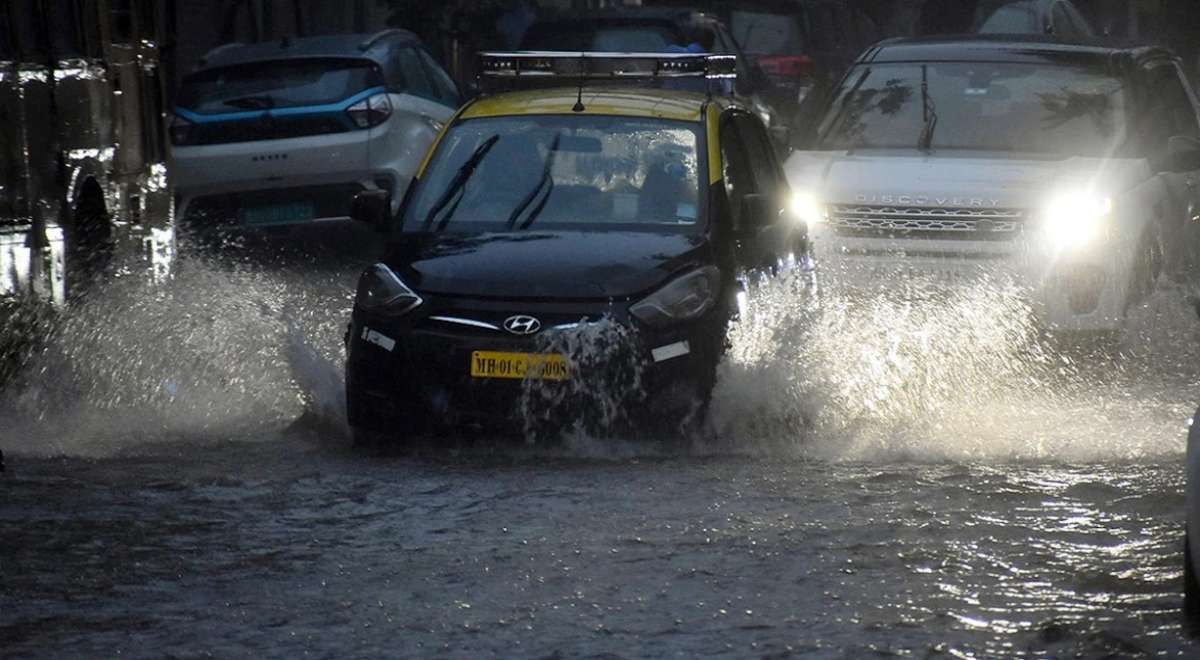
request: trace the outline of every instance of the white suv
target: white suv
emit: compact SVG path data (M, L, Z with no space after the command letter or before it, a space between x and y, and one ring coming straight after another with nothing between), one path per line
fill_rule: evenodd
M1118 331L1128 308L1152 290L1159 275L1195 269L1200 235L1200 122L1195 98L1170 52L1155 48L1122 50L1010 36L887 41L867 50L843 79L808 150L793 153L786 166L799 211L808 221L815 255L831 279L841 275L882 287L906 272L958 280L1005 273L1022 286L1045 326L1066 331Z
M366 190L387 190L397 206L432 141L459 104L459 94L450 77L439 67L410 32L389 30L377 34L315 37L249 45L233 44L215 49L202 60L200 68L183 79L170 129L173 152L173 174L177 200L177 220L189 229L294 225L349 217L353 195Z

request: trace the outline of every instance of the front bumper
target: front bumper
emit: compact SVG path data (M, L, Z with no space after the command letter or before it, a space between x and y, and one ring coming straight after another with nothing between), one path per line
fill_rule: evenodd
M813 248L825 282L872 290L889 287L908 277L954 286L1014 286L1032 307L1040 324L1051 329L1072 332L1110 331L1120 328L1126 308L1133 260L1133 241L1126 247L1118 236L1113 235L1077 250L1058 250L1028 234L1011 240L995 241L847 237L819 225L812 232Z
M607 431L623 423L687 414L707 397L715 377L715 367L723 350L727 321L716 311L695 322L666 330L649 330L632 321L624 311L607 304L561 305L471 301L464 306L462 301L428 301L413 314L396 322L374 317L356 309L348 330L346 387L350 425L383 432L431 426L477 424L501 436L526 433L533 418L567 427L578 420ZM472 378L469 367L474 351L565 354L573 375L566 381ZM533 337L518 337L498 328L504 319L517 313L538 317L546 328ZM465 322L493 325L496 329L473 326Z

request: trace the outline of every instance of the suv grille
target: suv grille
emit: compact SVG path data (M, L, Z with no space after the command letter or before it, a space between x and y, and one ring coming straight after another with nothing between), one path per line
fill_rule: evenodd
M948 208L830 205L827 224L839 235L886 238L922 238L948 240L1010 240L1019 234L1023 226L1024 211L1017 209Z

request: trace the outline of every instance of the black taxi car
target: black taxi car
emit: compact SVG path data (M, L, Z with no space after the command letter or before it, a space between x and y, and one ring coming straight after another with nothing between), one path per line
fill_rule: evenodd
M532 416L572 424L591 398L600 423L610 428L619 419L679 420L704 405L711 390L731 319L736 317L742 277L795 264L808 251L804 224L792 219L790 190L761 120L732 99L688 92L595 84L594 79L728 75L732 67L719 56L507 53L484 55L485 72L497 77L564 75L579 85L485 96L462 107L437 139L395 218L385 193L367 192L356 198L354 216L388 234L386 255L361 275L348 334L346 385L349 421L357 440L402 439L434 424L475 424L497 435L521 434Z

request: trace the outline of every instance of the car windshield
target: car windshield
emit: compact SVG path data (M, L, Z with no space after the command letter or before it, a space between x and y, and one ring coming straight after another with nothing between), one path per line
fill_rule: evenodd
M895 149L914 148L1013 151L1075 156L1102 156L1111 153L1126 137L1126 91L1120 79L1083 68L1045 64L939 62L883 64L858 67L848 75L821 128L820 149Z
M205 114L215 114L249 110L321 105L338 102L383 83L378 69L370 61L350 59L306 59L258 62L203 71L187 77L180 92L178 106Z
M472 119L455 125L444 137L406 208L402 231L518 231L530 228L607 229L697 232L703 225L703 198L699 182L703 180L699 124L663 120L589 115L585 116L524 116Z

